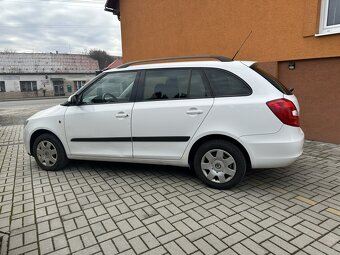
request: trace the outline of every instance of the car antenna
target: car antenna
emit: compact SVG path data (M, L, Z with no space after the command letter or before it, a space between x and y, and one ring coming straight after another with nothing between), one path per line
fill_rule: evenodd
M233 57L232 60L234 60L236 56L237 56L239 52L242 48L246 41L248 40L252 33L252 29L249 34L242 44Z

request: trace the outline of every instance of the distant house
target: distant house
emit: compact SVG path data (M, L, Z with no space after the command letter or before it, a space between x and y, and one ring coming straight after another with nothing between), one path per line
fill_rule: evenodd
M69 95L75 92L89 80L95 76L95 71L99 69L98 61L93 59L86 55L74 54L35 53L0 53L0 100L6 98L14 98L50 96L62 96Z
M123 64L123 62L122 58L118 58L115 60L104 69L106 70L113 69L118 67Z

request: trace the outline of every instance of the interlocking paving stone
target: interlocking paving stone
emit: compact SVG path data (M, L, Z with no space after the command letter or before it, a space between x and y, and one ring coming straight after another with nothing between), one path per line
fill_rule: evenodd
M278 169L251 170L240 185L231 190L223 191L208 188L192 175L188 169L179 167L73 161L64 171L50 172L41 170L33 159L26 154L22 139L22 125L0 127L0 254L7 254L166 254L336 254L340 254L340 145L306 141L304 153L298 161L289 167Z

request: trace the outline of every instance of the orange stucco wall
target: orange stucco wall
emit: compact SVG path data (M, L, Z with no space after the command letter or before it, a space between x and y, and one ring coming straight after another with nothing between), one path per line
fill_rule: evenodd
M340 58L325 58L323 59L312 59L297 61L295 63L295 70L289 70L288 66L288 62L280 62L278 65L278 77L287 87L295 89L294 94L298 97L301 110L301 126L305 133L307 139L329 142L340 144L340 62Z
M262 61L279 61L297 59L319 58L340 56L340 34L318 37L313 36L318 32L320 0L120 0L123 54L125 62L134 60L170 56L208 54L232 56L252 29L253 33L236 59L242 59Z

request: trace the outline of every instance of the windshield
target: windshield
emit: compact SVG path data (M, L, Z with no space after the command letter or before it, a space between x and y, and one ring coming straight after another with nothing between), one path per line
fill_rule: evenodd
M77 91L76 93L79 94L90 84L95 80L100 78L100 77L104 75L104 73L102 73L94 77L88 81L78 90Z
M104 75L104 73L102 73L94 77L88 81L79 89L73 94L63 103L61 105L65 106L69 105L71 96L78 94L76 95L78 95L94 81Z
M278 79L271 75L266 72L260 68L255 64L250 67L252 69L259 74L269 82L280 91L285 94L287 95L291 95L293 94L292 91L285 87Z

